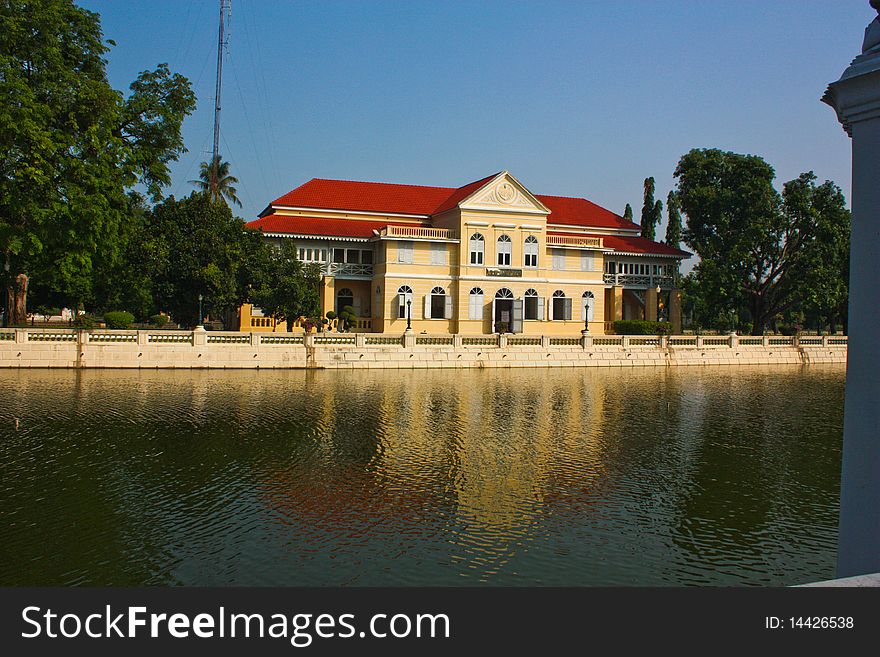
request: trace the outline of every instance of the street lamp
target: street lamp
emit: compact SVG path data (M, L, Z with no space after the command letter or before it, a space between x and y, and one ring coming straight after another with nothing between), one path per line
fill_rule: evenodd
M411 306L412 302L411 299L407 299L406 303L407 305L407 331L411 330Z
M202 306L203 296L201 293L198 295L199 307L199 319L198 324L200 327L203 323Z

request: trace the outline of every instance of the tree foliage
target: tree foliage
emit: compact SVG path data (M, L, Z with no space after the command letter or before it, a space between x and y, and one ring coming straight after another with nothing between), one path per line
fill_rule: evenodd
M189 181L201 192L208 195L215 202L222 201L232 203L241 207L241 203L237 196L237 188L232 186L240 181L230 174L230 162L224 161L219 155L210 162L201 162L199 179Z
M624 212L623 217L626 221L633 222L633 211L631 206L628 202L625 207L625 211Z
M320 272L316 263L307 264L298 259L295 244L289 240L284 240L279 247L268 247L268 257L259 289L254 290L251 299L267 313L279 321L286 321L288 331L292 330L293 322L300 317L316 317L319 312L319 298Z
M98 15L74 5L70 0L4 0L0 5L0 243L3 285L6 289L7 323L23 322L28 284L32 278L71 306L91 297L95 263L113 261L122 251L120 236L127 229L129 201L125 191L140 182L155 199L169 179L168 163L185 151L180 131L183 119L195 108L195 97L186 78L172 74L165 65L139 75L127 99L111 87L106 77L105 45Z
M830 181L817 186L812 171L784 184L782 195L773 187L774 169L759 157L712 150L691 150L682 157L675 172L678 183L677 199L688 218L683 240L699 255L700 260L686 283L686 295L706 320L722 321L724 317L747 318L754 334L760 334L780 316L806 304L823 305L825 314L837 307L846 285L844 253L848 252L849 214L839 188ZM825 282L816 281L816 267L823 267L832 280Z
M649 177L644 180L644 198L641 216L641 236L654 241L656 224L659 220L658 211L662 216L662 205L659 209L654 199L655 187L655 182L653 177Z
M682 236L682 222L679 204L675 191L669 191L667 198L667 225L665 239L666 244L676 249L680 248Z
M199 295L203 297L202 314L221 317L235 311L239 305L247 300L253 288L260 285L263 274L265 245L258 233L246 229L242 221L234 216L225 204L215 203L205 195L194 193L180 200L170 197L154 208L140 234L140 240L132 245L135 253L147 253L153 268L149 273L151 284L151 302L154 308L168 311L174 320L185 326L195 325L198 319Z

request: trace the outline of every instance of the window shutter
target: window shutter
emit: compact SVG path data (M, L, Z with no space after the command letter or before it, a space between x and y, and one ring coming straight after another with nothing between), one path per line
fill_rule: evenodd
M424 309L423 319L431 319L431 295L429 294L424 297L423 311Z
M523 315L524 303L523 299L515 299L513 302L513 309L511 327L510 329L511 333L522 333L523 329Z
M397 318L406 318L406 295L401 293L397 294L397 312L393 316Z
M554 320L554 299L552 298L548 300L548 311L547 316L550 321Z
M445 300L445 316L444 314L445 319L452 319L453 310L452 299L451 295L446 295Z
M564 320L572 320L572 298L564 298Z
M585 251L581 253L581 267L582 271L593 271L593 258L591 253Z
M543 320L545 316L544 307L544 298L539 296L537 299L537 307L536 320Z

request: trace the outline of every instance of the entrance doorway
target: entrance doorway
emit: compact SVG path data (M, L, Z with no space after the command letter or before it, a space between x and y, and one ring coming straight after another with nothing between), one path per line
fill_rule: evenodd
M522 332L523 310L523 305L522 300L515 299L512 291L506 288L502 288L497 292L493 301L493 330L499 333L503 332L518 333Z

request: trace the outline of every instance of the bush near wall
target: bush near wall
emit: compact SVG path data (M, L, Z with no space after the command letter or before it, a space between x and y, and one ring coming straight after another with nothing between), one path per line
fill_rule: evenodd
M614 330L617 335L667 335L671 333L671 322L663 322L640 320L619 320L614 322Z
M112 311L104 314L104 319L106 327L110 329L128 329L134 321L134 316L130 313L126 311Z

